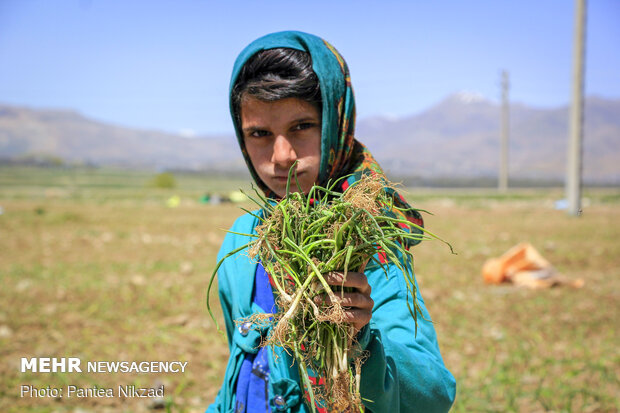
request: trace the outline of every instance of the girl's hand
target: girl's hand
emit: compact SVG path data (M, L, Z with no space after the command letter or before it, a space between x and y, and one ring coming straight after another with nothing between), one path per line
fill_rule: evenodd
M352 290L349 292L334 287L334 294L344 309L347 320L355 328L356 332L369 323L372 315L372 309L375 303L370 296L371 292L371 287L368 282L366 275L363 273L349 271L344 280L344 272L331 272L326 275L325 279L329 285L337 287L351 287L344 290ZM330 299L326 294L322 294L323 300L323 304L328 305L332 304Z

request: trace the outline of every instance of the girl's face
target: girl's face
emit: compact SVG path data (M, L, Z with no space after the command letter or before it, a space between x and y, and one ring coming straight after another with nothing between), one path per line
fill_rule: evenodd
M261 101L255 98L246 96L241 101L241 125L245 146L253 166L261 180L276 194L280 197L286 196L286 187L289 170L293 163L297 161L296 171L298 180L304 193L308 192L318 179L321 154L321 116L316 107L310 103L297 98L288 98L270 102ZM290 188L291 191L296 191L297 187L293 177Z

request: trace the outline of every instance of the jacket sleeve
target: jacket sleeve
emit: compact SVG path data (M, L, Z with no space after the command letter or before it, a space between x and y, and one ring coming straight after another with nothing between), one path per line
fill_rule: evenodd
M235 325L234 323L233 308L235 297L231 292L230 277L235 257L233 256L223 263L217 273L219 302L221 307L228 344L229 352L232 352L232 341ZM225 385L222 385L213 403L207 407L206 413L225 412L229 403L230 391ZM217 257L217 263L221 260L231 251L241 245L238 236L230 233L226 235ZM238 220L231 230L235 230L239 220ZM229 380L225 374L224 381ZM219 326L220 330L223 327Z
M412 298L407 296L406 284L401 271L394 265L388 265L388 275L377 264L366 268L366 273L372 288L371 296L375 302L371 321L360 333L359 343L367 352L367 359L362 366L361 384L360 391L367 410L375 413L412 412L437 413L449 411L454 400L456 389L455 379L444 365L437 342L436 334L429 314L418 289L417 298L421 311L417 318L417 331L407 305L407 299L412 305Z

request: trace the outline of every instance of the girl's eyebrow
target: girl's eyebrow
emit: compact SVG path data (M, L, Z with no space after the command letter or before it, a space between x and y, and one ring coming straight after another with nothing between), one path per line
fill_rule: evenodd
M259 130L263 130L266 128L259 126L252 126L244 128L243 127L242 131L247 133L249 132L253 132Z
M250 133L256 131L270 130L269 129L269 127L265 125L263 125L256 123L258 124L252 124L244 128L242 128L242 132L246 133Z
M305 116L303 117L302 117L292 120L291 123L308 122L317 122L320 120L313 116Z

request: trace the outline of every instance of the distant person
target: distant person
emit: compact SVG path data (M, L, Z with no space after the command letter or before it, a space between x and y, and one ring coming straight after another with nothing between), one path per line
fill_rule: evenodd
M351 174L343 183L342 190L370 171L382 171L368 150L354 138L355 106L348 69L344 60L332 46L318 37L300 32L288 31L267 35L253 42L242 51L234 65L230 90L230 108L240 147L254 181L267 196L278 199L285 195L288 171L297 161L297 174L302 190L307 192L315 183L322 183ZM421 296L417 296L423 312L418 317L417 332L406 302L407 296L398 267L388 263L390 279L377 264L368 265L364 273L349 272L344 286L354 287L354 292L344 294L352 303L346 310L348 318L357 331L358 344L369 354L362 367L360 392L368 411L376 413L445 412L449 410L455 397L455 380L444 365L438 346L434 328ZM255 312L271 312L274 300L269 278L262 266L241 253L225 260L218 273L219 295L225 322L230 354L222 386L207 412L308 412L303 389L288 354L281 348L260 347L261 333L244 323L236 326L235 321L243 320ZM230 231L238 233L253 233L258 221L251 213L237 219ZM230 232L223 242L218 259L246 243L248 238ZM418 212L411 209L406 218L421 225L422 221ZM404 199L395 193L395 200L402 207L408 207Z

